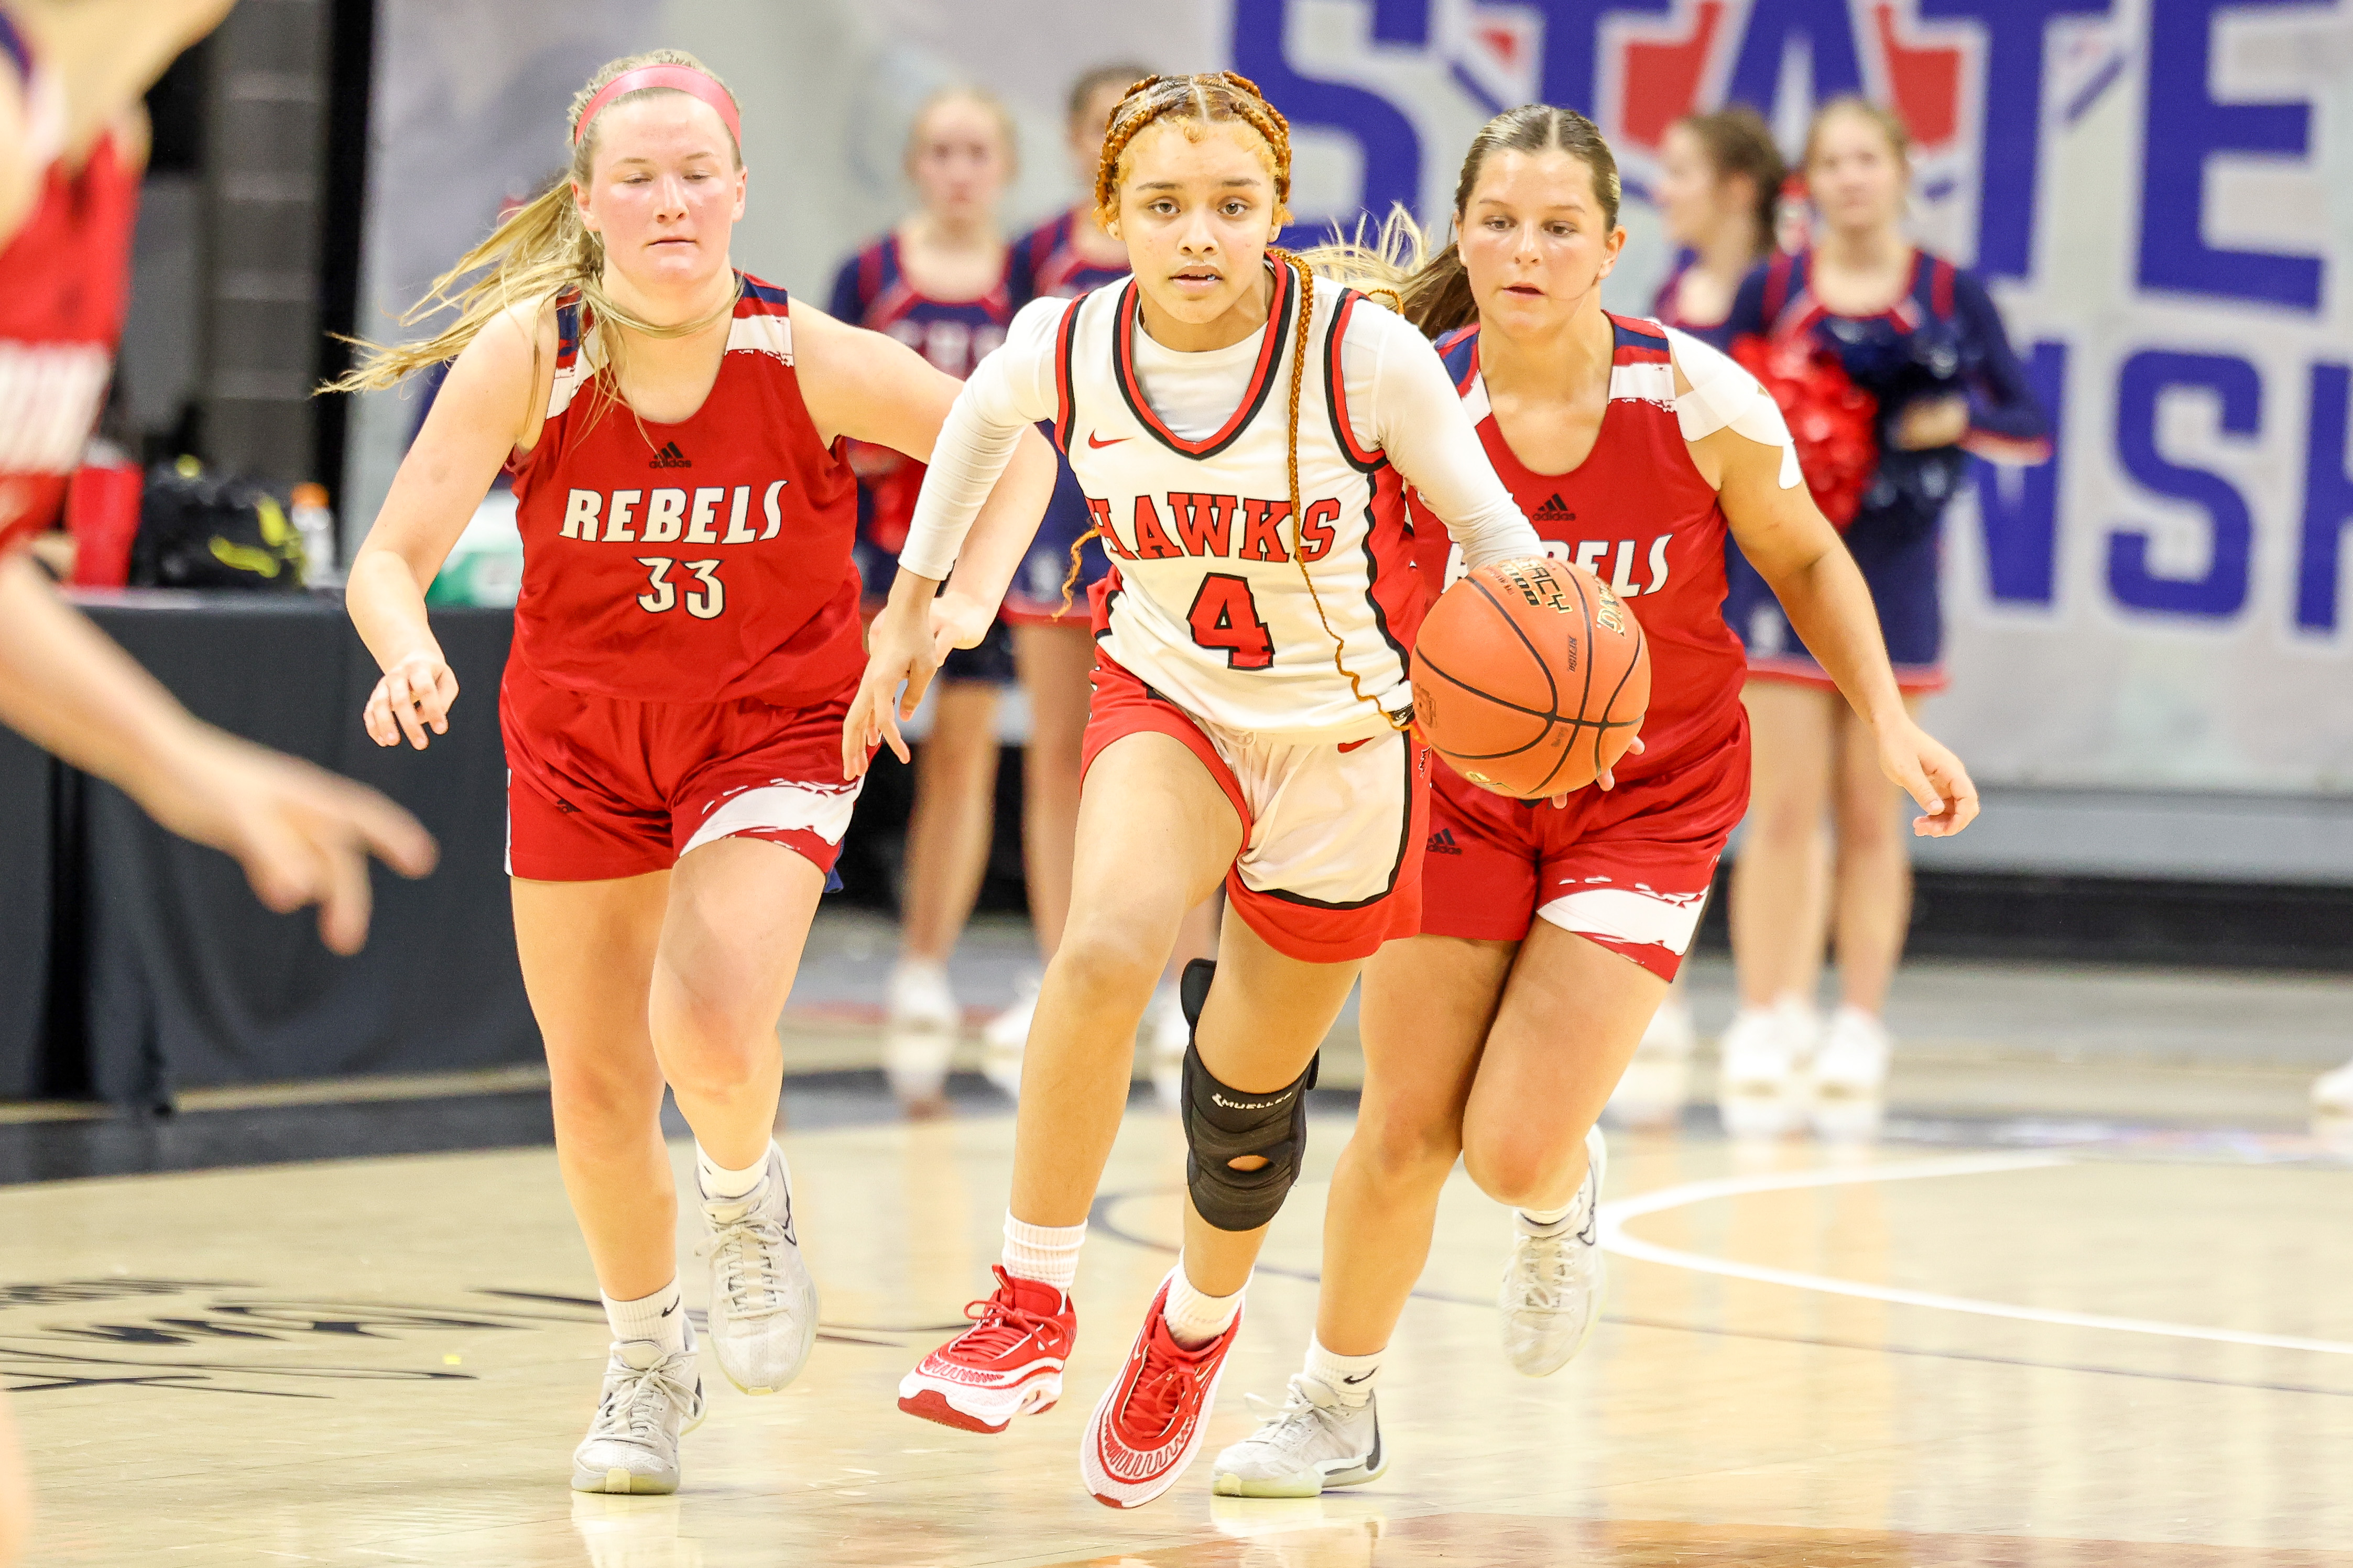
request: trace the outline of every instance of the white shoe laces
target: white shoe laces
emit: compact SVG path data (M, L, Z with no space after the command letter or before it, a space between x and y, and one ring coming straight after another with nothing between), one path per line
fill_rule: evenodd
M683 1355L670 1355L642 1370L622 1363L608 1370L609 1383L590 1429L590 1438L618 1439L652 1449L666 1446L669 1440L665 1417L671 1407L684 1415L691 1410L694 1395L692 1384L681 1375Z
M712 1232L697 1247L698 1257L716 1257L728 1320L744 1321L771 1316L785 1310L788 1300L779 1279L777 1265L782 1247L789 1244L783 1223L765 1215L749 1202L742 1214L729 1220L712 1220Z
M1296 1373L1289 1379L1283 1401L1280 1404L1251 1393L1245 1395L1246 1405L1261 1424L1248 1442L1293 1453L1306 1447L1316 1436L1332 1434L1350 1412L1341 1405L1335 1394L1318 1379Z

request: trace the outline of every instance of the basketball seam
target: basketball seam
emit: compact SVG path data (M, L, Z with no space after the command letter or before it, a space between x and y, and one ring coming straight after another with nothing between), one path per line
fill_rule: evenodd
M1472 584L1519 640L1546 678L1548 689L1548 701L1554 716L1557 717L1560 704L1560 692L1549 663L1496 595L1473 574L1462 579Z

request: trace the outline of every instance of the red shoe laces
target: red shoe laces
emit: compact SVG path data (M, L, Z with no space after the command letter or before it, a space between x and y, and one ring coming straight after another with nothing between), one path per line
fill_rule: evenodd
M1214 1347L1216 1340L1198 1352L1188 1352L1166 1336L1164 1329L1148 1335L1145 1365L1120 1414L1118 1423L1122 1436L1138 1448L1155 1446L1166 1431L1198 1375L1204 1352Z
M966 1302L964 1314L974 1321L974 1326L958 1336L956 1342L960 1352L990 1357L1004 1355L1024 1340L1053 1321L1052 1316L1019 1306L1015 1300L1015 1281L1001 1266L993 1266L992 1271L1001 1283L998 1290L990 1297Z

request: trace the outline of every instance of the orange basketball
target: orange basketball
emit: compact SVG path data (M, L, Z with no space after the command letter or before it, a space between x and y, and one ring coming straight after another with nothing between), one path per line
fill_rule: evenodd
M1513 797L1538 799L1583 788L1624 753L1637 733L1650 698L1651 668L1643 630L1621 599L1590 572L1568 561L1536 558L1496 563L1475 569L1443 593L1423 621L1411 660L1417 727L1430 748L1474 784Z

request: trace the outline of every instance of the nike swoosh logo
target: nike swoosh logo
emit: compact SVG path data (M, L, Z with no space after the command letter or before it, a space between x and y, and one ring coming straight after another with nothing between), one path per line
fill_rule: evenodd
M1344 753L1350 752L1368 743L1371 739L1377 738L1369 736L1352 742L1340 743L1337 748L1340 752Z
M680 1303L674 1302L670 1308L664 1309L660 1316L665 1317L670 1316L678 1310Z
M1345 1377L1341 1380L1346 1384L1353 1385L1362 1383L1375 1374L1370 1373L1354 1377Z
M1087 442L1090 447L1098 449L1130 439L1129 437L1114 437L1108 440L1100 439L1093 432L1089 432Z

